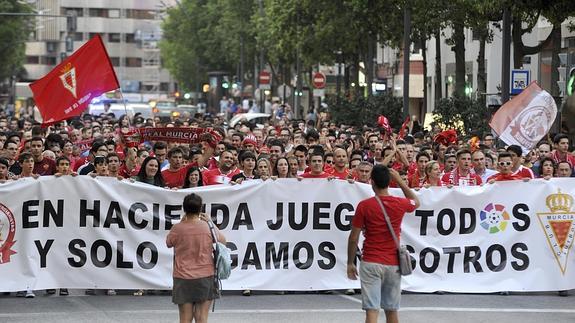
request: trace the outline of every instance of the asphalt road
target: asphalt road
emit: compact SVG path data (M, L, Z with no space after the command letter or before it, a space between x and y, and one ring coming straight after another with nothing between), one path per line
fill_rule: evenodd
M495 294L406 294L402 295L402 308L400 312L401 323L421 322L472 323L478 322L533 323L549 322L564 323L575 323L575 290L571 290L569 297L560 297L555 293L541 293L513 294L506 296ZM37 292L34 299L17 298L13 296L0 296L0 322L56 322L60 323L73 322L178 322L178 308L171 303L171 297L167 295L156 295L134 296L127 292L122 292L116 296L106 296L101 293L95 296L85 296L81 290L73 290L69 296L46 295L42 292ZM242 296L237 292L227 292L217 303L215 312L210 314L209 322L271 322L275 323L290 322L336 323L341 322L363 322L364 314L361 308L361 295L347 296L337 291L330 295L301 293L295 294L277 295L273 293L255 293L249 297ZM379 322L385 322L382 312Z

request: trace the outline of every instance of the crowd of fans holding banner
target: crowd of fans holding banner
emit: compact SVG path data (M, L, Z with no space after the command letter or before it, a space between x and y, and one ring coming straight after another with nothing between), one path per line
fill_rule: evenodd
M157 118L145 119L137 115L130 120L124 115L118 118L112 114L86 115L47 127L42 127L27 115L16 117L0 110L0 183L29 177L89 175L95 178L109 176L172 189L180 189L217 184L236 185L255 179L272 180L279 178L296 178L303 181L308 178L369 183L371 170L374 165L382 164L395 170L409 187L417 190L437 186L488 185L496 181L543 179L573 176L575 161L569 136L562 134L550 134L526 155L518 145L496 145L496 139L490 132L473 137L457 134L455 130L443 129L425 130L415 121L398 131L392 131L383 115L374 127L354 127L332 122L326 114L309 116L303 121L274 116L262 127L248 123L239 123L233 128L226 128L225 117L197 115L188 119L164 121ZM207 129L196 139L185 142L167 141L140 142L131 138L138 130L148 128L190 128ZM393 180L389 187L399 187ZM61 295L67 295L67 290L60 290ZM27 296L34 297L29 290Z

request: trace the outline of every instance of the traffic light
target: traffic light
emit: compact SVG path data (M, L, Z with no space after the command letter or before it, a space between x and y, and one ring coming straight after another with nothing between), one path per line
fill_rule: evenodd
M575 94L575 67L572 67L570 70L568 79L567 80L567 85L566 92L567 96L571 96L571 95Z
M466 83L464 91L465 91L465 95L468 97L472 97L471 96L473 92L473 89L471 84L470 83Z
M224 76L222 80L222 88L227 89L228 89L230 85L229 82L229 78L228 76Z

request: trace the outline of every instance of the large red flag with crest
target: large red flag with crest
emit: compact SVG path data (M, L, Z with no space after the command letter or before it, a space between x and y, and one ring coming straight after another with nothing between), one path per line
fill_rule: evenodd
M42 116L44 126L79 115L85 110L92 99L106 92L119 88L119 84L103 43L98 34L81 47L69 57L57 66L44 77L30 84L36 104Z

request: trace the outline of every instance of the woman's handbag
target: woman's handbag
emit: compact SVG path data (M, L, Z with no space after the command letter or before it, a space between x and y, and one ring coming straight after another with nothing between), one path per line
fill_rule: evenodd
M231 274L231 263L232 263L230 251L225 244L218 242L213 222L211 220L207 220L212 237L213 242L214 256L215 276L220 280L224 280L228 278Z
M379 196L376 195L375 197L383 212L386 223L396 245L398 254L399 264L399 271L402 276L406 276L412 274L413 269L411 263L411 258L408 250L405 245L400 245L400 242L399 242L391 224L389 217L383 204Z

